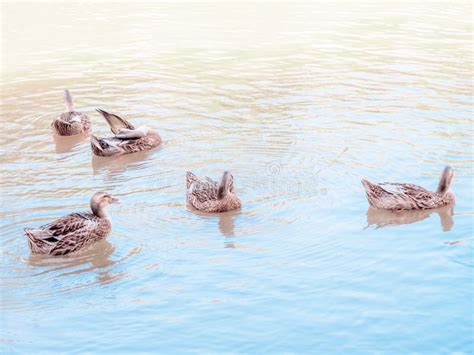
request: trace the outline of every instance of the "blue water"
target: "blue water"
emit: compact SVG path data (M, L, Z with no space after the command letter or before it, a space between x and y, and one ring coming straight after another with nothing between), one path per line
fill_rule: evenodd
M132 352L187 353L473 353L473 236L472 5L468 3L337 3L332 5L250 4L63 4L9 3L2 5L2 155L0 221L0 349L4 352L123 353ZM78 110L91 114L95 135L109 135L107 125L93 110L98 107L119 113L138 125L147 124L160 131L165 144L153 152L114 159L93 159L87 140L54 141L49 124L62 110L62 91L66 86L73 92ZM107 240L76 256L52 258L30 255L22 228L36 226L73 211L86 209L90 196L97 190L108 190L123 201L110 207L114 230ZM444 165L453 166L456 206L434 211L396 214L369 211L360 179L414 183L434 190ZM243 210L219 215L201 215L186 208L184 176L187 170L217 178L226 170L233 172L236 191L243 203Z

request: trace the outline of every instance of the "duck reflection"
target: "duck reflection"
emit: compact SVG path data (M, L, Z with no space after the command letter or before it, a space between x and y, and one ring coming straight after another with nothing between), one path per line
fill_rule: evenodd
M221 213L219 216L219 224L218 222L220 232L225 236L228 237L233 237L235 236L234 229L234 221L236 213L235 211L228 211L230 212Z
M437 209L421 210L397 211L383 210L375 209L371 207L367 210L367 222L368 226L375 225L379 228L398 225L409 224L424 220L434 213L439 215L442 230L447 231L451 230L454 224L453 215L454 205L449 205Z
M92 165L94 176L102 171L107 171L111 175L115 175L123 173L128 167L141 166L140 163L146 161L149 157L152 151L143 151L134 153L131 154L127 154L115 157L101 157L93 155L92 158Z
M235 237L234 226L235 216L240 213L240 210L236 210L220 213L208 213L200 211L194 208L188 204L188 209L192 212L198 215L208 217L217 217L219 218L218 222L218 226L219 230L223 236L230 237Z
M98 270L97 279L97 283L107 283L118 278L111 274L108 267L118 262L110 259L115 249L107 240L103 240L94 244L89 248L77 254L57 257L50 257L43 255L33 254L25 260L27 264L36 268L45 268L35 276L55 272L59 272L61 276L76 275L91 271Z
M72 136L60 136L56 134L53 134L53 138L55 145L55 153L60 154L66 153L70 152L73 148L77 146L83 142L89 137L89 133L82 133L84 134L80 134Z

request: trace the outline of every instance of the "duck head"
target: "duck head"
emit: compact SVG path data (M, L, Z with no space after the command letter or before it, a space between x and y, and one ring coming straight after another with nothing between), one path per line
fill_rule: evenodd
M97 216L102 217L106 217L107 215L105 209L109 204L113 204L120 203L120 201L116 198L115 198L111 195L105 192L96 192L92 197L90 202L90 206L93 213Z
M450 166L446 166L443 171L441 175L437 191L437 193L444 194L449 191L453 176L453 171L451 167Z
M227 171L226 170L223 174L218 190L218 199L222 199L230 193L233 193L234 188L233 187L233 177L231 173Z

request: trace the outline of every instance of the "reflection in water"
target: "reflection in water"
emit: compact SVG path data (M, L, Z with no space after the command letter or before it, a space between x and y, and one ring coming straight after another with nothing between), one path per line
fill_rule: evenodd
M240 214L241 210L230 211L221 213L209 213L200 211L191 206L191 205L187 204L187 209L197 215L208 217L219 217L218 226L219 230L222 234L222 235L227 237L231 237L235 236L234 227L234 221L236 214Z
M232 212L226 212L219 215L219 229L221 233L225 236L229 237L233 237L234 235L234 221L235 211L230 211Z
M94 175L99 173L101 171L106 170L111 175L116 175L122 173L130 166L139 165L139 163L145 161L149 158L153 151L143 151L134 153L130 154L127 154L115 157L99 157L92 154L92 163L93 171Z
M61 136L54 134L53 133L53 138L55 145L55 152L58 154L66 153L71 151L72 149L80 144L84 141L89 137L89 133L82 133L84 134L80 134L72 136Z
M383 227L399 225L415 223L423 220L429 217L433 213L438 213L441 225L443 231L450 231L454 224L453 213L454 206L450 205L441 208L425 210L401 211L380 210L370 207L367 211L367 221L368 225L377 225L378 229Z
M128 274L123 272L113 272L113 266L124 262L130 257L141 252L141 247L134 247L124 256L115 260L111 259L116 248L107 240L102 240L92 245L87 249L72 255L50 257L43 255L32 254L27 258L24 259L25 263L30 266L30 270L34 272L28 276L32 278L39 277L46 278L51 274L55 279L71 277L78 277L78 275L83 275L87 277L83 283L76 283L72 285L66 282L61 282L61 287L50 291L53 292L67 292L73 289L91 286L97 284L106 284L123 278ZM88 281L87 275L95 274L96 278L94 281Z
M91 284L105 284L122 278L125 275L118 273L112 273L110 267L122 261L135 253L137 251L132 251L124 258L117 260L112 260L111 257L115 249L111 243L106 240L103 240L94 244L89 248L74 255L70 255L57 257L50 257L42 255L38 255L32 254L29 258L25 259L26 263L36 268L43 268L45 269L31 276L47 275L45 274L53 273L60 277L66 277L72 275L87 274L96 271L96 282ZM86 283L82 285L66 286L60 291L67 291L71 288L89 286L91 283Z
M105 268L115 263L108 258L114 253L114 248L112 244L106 240L103 240L92 245L88 248L76 254L57 257L52 257L36 254L31 254L28 258L24 259L26 263L37 268L47 268L46 272L65 270L72 270L74 271L69 271L65 274L73 274L100 268ZM78 269L73 268L88 264L92 265L90 267Z

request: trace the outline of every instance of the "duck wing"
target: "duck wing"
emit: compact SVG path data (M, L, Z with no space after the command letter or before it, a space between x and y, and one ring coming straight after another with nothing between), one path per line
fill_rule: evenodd
M131 123L117 115L109 113L103 110L99 109L95 110L98 112L105 118L109 125L113 133L116 134L122 129L135 130L135 126L131 124Z
M362 180L362 184L364 185L369 203L372 207L395 210L424 209L431 208L436 197L435 194L417 185L404 183L372 183L366 180Z
M412 184L404 183L382 183L378 185L387 193L397 195L397 194L401 195L405 195L408 197L418 199L422 199L430 197L433 193L427 190L422 187Z
M75 233L82 230L96 227L99 223L99 218L91 213L73 213L66 216L60 218L52 222L41 227L40 228L48 233L52 237L62 239L66 236L72 233Z
M388 185L390 185L390 188L396 188L398 192L393 195L393 200L397 201L399 209L431 209L437 207L439 207L440 199L439 195L428 190L422 187L412 184L393 184L382 184L381 184L383 188L387 188Z
M85 245L92 233L100 227L100 218L90 213L74 213L61 218L45 226L50 235L50 237L46 240L51 241L56 240L55 244L50 251L50 255L64 255L78 250Z
M146 137L146 133L141 129L137 129L133 130L125 128L123 128L119 130L120 131L116 134L116 138L124 140L130 140L138 139Z
M82 230L75 231L73 237L68 238L64 238L58 241L54 247L50 250L49 254L55 256L61 255L65 255L71 253L73 253L81 249L88 244L88 240L90 240L91 236L91 229L80 229Z
M60 218L50 223L35 229L24 229L28 237L32 251L45 253L50 252L63 243L67 239L81 239L81 236L89 235L91 231L98 227L100 222L99 218L90 213L74 213Z
M210 178L206 177L199 177L188 171L187 176L188 196L201 203L213 200L217 200L218 192L218 183Z

